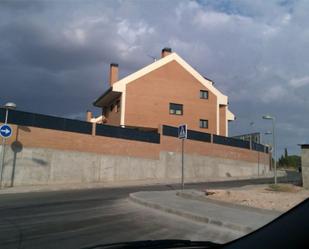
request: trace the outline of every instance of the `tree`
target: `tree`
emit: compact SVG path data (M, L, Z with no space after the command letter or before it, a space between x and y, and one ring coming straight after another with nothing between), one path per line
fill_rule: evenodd
M294 155L290 155L289 157L288 153L287 148L285 148L283 156L282 154L278 161L278 166L281 167L289 167L298 168L298 167L300 164L301 159L300 156Z
M287 148L285 148L284 154L284 158L287 158L288 156Z

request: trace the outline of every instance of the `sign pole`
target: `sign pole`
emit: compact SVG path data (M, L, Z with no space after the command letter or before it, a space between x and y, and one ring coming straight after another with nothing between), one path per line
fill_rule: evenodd
M2 188L2 184L3 172L4 165L5 153L5 144L6 138L4 137L2 137L2 159L1 163L0 176L0 189ZM4 124L7 125L8 115L8 109L6 109L5 122Z
M5 153L5 140L7 139L3 138L2 139L2 155L1 166L0 181L0 190L2 187L2 181L3 169L4 165Z
M182 186L182 190L184 190L184 138L180 140L182 140L182 184L181 182Z
M181 152L182 150L181 159L181 189L184 190L184 141L187 137L187 125L185 124L183 124L178 126L178 138L182 140L182 147Z

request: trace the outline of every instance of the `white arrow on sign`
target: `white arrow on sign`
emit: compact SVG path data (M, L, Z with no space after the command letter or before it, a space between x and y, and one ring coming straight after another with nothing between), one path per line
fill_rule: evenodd
M5 124L1 126L0 127L0 136L4 138L10 137L12 134L12 130L10 126Z
M6 134L10 133L10 130L8 129L4 129L6 130L1 130L1 131L6 133Z

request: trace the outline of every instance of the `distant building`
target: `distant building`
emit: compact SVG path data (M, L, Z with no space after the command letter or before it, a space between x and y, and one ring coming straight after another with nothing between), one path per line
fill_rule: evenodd
M260 134L259 132L255 132L255 133L246 134L234 136L232 137L234 138L242 140L251 142L260 143Z
M93 104L97 107L102 108L102 116L95 119L88 114L88 121L106 123L104 124L144 129L149 130L158 129L161 124L176 126L183 123L187 123L189 129L221 135L228 136L228 121L234 120L234 115L228 110L228 97L215 88L212 82L200 74L177 54L169 48L163 48L160 59L130 75L122 79L118 80L118 64L110 64L110 88L97 98Z

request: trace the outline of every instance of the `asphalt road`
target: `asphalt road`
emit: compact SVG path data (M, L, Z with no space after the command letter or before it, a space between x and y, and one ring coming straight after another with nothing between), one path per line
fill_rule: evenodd
M177 184L156 186L104 189L98 189L32 193L0 195L0 249L43 248L43 249L54 248L60 249L81 248L92 245L137 240L160 239L175 239L208 240L215 242L226 242L241 235L231 231L211 225L193 222L182 218L145 208L130 202L127 198L129 193L138 191L153 190L165 190L178 188ZM272 179L251 180L226 182L187 184L185 188L203 189L213 187L236 187L251 184L259 184L272 182ZM293 173L287 178L280 178L279 181L299 181L299 174Z

